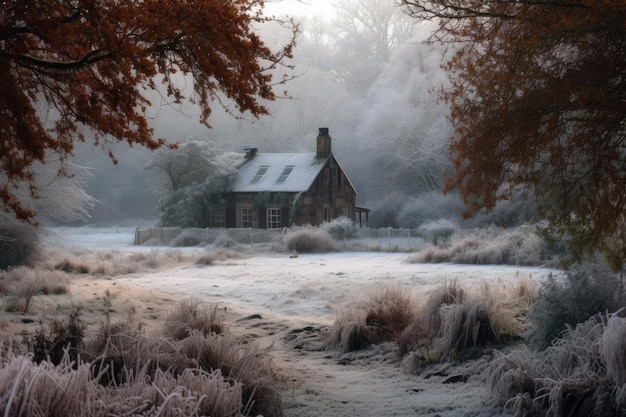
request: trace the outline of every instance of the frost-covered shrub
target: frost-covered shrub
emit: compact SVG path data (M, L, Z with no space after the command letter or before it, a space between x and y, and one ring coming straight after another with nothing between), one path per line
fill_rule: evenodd
M505 354L499 353L491 362L484 375L491 392L492 399L498 404L505 406L513 411L516 416L614 416L623 415L626 404L626 360L626 320L617 314L601 314L573 327L568 327L559 339L555 340L552 346L543 351L533 351L525 346Z
M423 193L416 197L410 197L399 205L399 210L396 217L397 225L401 227L416 228L423 224L436 221L443 217L456 217L463 209L463 203L460 197L455 193L450 193L444 194L439 191L432 191ZM374 212L372 217L378 216Z
M213 245L220 248L231 248L237 246L237 242L231 237L225 233L222 233L214 240Z
M321 253L335 251L337 250L337 242L325 231L320 229L306 228L296 229L289 232L284 236L284 242L289 251L294 251L298 253Z
M624 292L624 287L620 276L610 271L609 266L593 265L578 265L567 272L565 276L557 276L551 275L542 284L535 302L531 307L528 316L529 326L528 339L536 348L545 349L568 325L573 326L583 322L596 314L604 312L614 312L626 306L626 298Z
M192 230L184 230L174 238L169 244L169 246L174 247L181 247L200 246L203 240L196 231Z
M428 222L418 226L418 231L427 243L434 245L439 245L444 244L449 241L450 237L459 230L459 226L455 223L444 218Z
M552 254L547 252L545 243L532 226L523 226L512 229L506 229L495 227L459 231L451 236L448 242L443 245L428 245L410 258L410 262L447 262L469 264L501 264L534 266L557 263Z
M321 229L325 231L333 238L337 240L343 240L355 238L357 234L358 229L352 220L344 216L341 216L337 218L320 226Z

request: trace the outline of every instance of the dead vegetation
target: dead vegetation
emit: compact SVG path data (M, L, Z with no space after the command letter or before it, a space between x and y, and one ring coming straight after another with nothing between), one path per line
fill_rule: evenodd
M370 295L343 306L331 328L328 343L329 347L339 349L345 352L362 349L374 344L390 341L396 342L401 355L411 352L417 359L425 364L452 359L465 359L477 356L485 346L497 346L513 339L519 339L526 328L521 318L533 300L531 295L536 293L535 285L530 278L525 278L512 285L501 282L485 282L477 289L467 289L455 280L447 280L420 300L409 289L387 285L372 291Z
M544 351L538 352L524 347L513 350L507 353L499 353L486 372L485 377L495 402L510 409L517 416L621 416L626 408L626 361L626 319L617 314L600 314L574 327L569 327L562 336Z
M184 300L169 316L162 331L163 336L149 336L144 334L131 322L113 323L109 316L108 294L103 307L103 320L95 332L86 333L77 308L65 321L54 321L48 326L43 325L35 337L26 341L26 351L7 347L0 352L0 408L9 416L61 415L66 416L193 416L202 415L221 416L282 416L282 407L277 389L278 377L268 356L253 343L240 341L225 329L215 307L203 305L196 300ZM181 322L191 319L187 326L181 327Z

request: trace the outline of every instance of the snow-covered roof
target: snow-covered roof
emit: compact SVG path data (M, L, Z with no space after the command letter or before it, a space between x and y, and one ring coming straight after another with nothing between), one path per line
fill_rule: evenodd
M257 153L240 168L237 178L232 187L232 192L303 192L308 190L329 158L318 158L315 153Z

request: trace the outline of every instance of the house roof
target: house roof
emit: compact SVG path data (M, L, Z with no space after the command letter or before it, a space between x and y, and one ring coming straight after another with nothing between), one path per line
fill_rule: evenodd
M232 187L232 192L303 192L308 190L330 157L320 158L316 157L316 153L257 153L239 169L239 173Z

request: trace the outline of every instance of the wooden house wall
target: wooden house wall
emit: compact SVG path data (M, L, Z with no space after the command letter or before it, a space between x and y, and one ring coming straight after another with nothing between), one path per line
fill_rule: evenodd
M281 208L281 227L288 227L294 222L299 225L318 225L327 220L331 220L342 215L342 208L348 210L347 216L354 220L356 192L343 172L332 156L309 188L305 193L268 192L264 193L232 193L228 198L226 213L226 227L231 228L238 227L237 218L240 208L244 207L256 209L257 228L267 228L266 208ZM294 205L295 199L299 200Z

